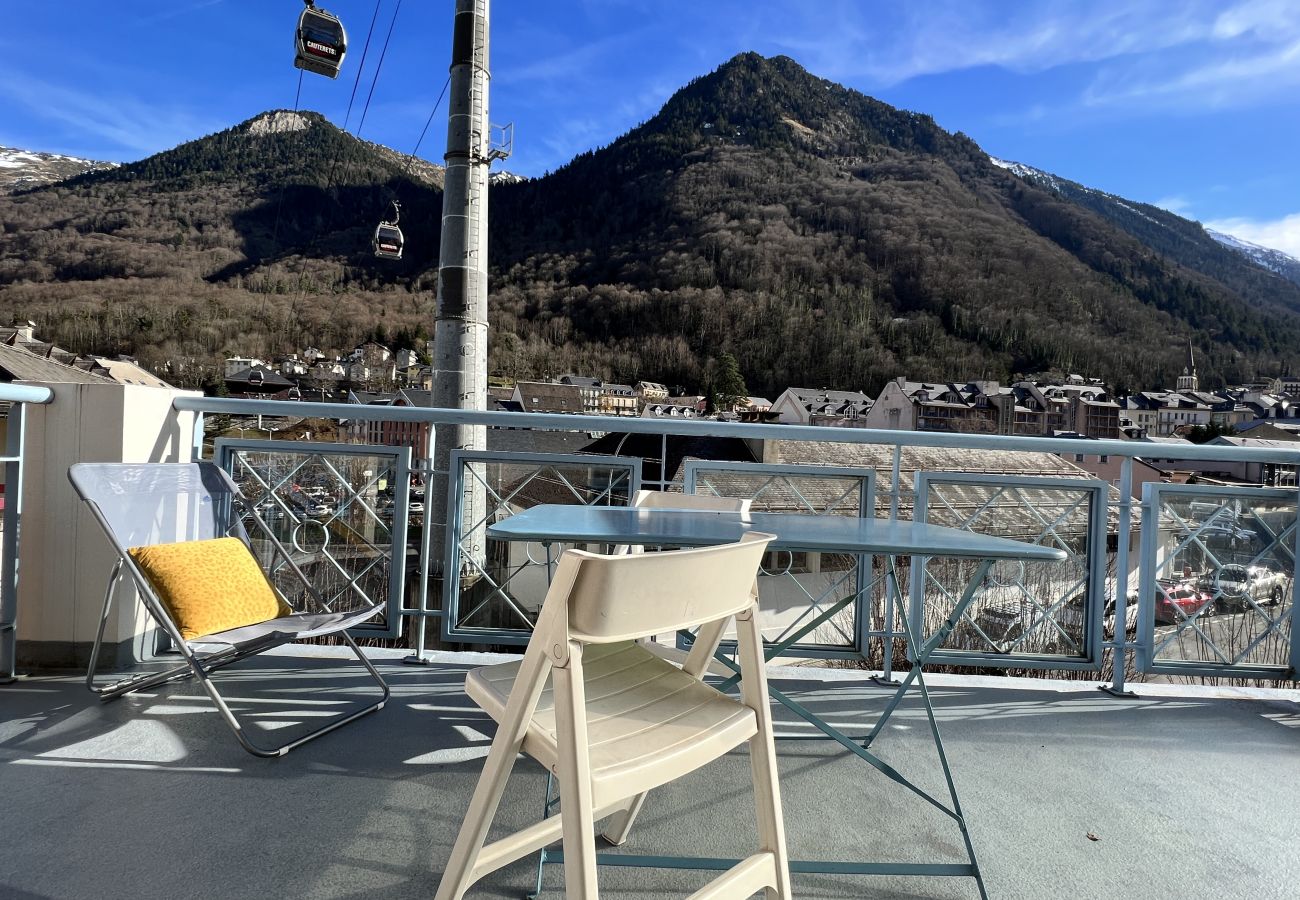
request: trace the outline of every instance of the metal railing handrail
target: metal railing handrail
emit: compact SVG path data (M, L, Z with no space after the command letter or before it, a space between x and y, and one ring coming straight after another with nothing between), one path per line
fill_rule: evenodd
M575 414L480 411L427 407L396 407L375 405L177 396L172 405L179 411L240 415L263 415L437 424L469 424L538 430L566 430L664 435L685 435L839 443L885 444L952 449L977 449L1121 456L1170 460L1235 461L1300 465L1300 441L1295 450L1206 444L1176 445L1136 440L1046 437L893 430L787 424L738 423L695 419L663 419Z
M51 388L43 386L12 383L2 383L0 387L0 402L11 402L42 405L50 403L53 399L53 392Z
M19 529L21 510L25 414L27 404L45 405L53 400L53 389L43 386L6 383L0 385L0 401L15 404L9 411L4 454L0 459L5 471L5 501L3 515L2 559L0 563L0 685L16 679L16 654Z

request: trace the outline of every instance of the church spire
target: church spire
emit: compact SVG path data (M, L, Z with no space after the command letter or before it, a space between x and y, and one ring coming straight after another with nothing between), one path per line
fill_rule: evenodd
M1196 370L1192 342L1188 339L1186 362L1182 375L1177 380L1176 391L1199 391L1199 381Z

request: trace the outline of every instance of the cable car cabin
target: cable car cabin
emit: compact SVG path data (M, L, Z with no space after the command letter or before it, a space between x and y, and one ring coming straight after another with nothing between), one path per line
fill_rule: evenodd
M397 224L381 223L376 229L373 240L374 251L376 256L380 258L401 260L404 242L403 234Z
M295 67L333 78L338 76L346 52L346 33L340 20L332 14L309 4L301 13L297 29Z

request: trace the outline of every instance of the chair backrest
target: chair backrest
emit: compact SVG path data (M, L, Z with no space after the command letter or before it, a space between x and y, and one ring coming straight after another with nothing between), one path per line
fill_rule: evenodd
M709 547L628 555L606 555L568 549L561 557L547 602L567 602L569 635L582 642L605 643L640 638L722 619L748 609L755 599L754 591L759 563L773 535L750 531L735 543ZM566 594L565 598L552 597L556 592Z
M748 513L751 503L750 499L724 497L708 494L693 494L661 491L639 490L632 499L631 506L640 508L698 510Z
M69 478L77 494L93 506L104 527L119 549L230 536L238 537L247 542L247 536L232 503L241 494L230 476L210 461L191 463L78 463L69 468Z

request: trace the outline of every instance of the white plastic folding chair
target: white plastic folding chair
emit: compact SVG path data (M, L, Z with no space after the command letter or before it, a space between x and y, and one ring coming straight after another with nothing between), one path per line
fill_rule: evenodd
M790 898L789 872L761 639L757 619L756 571L771 535L750 533L734 544L647 554L603 555L569 549L562 556L522 661L473 670L467 678L466 691L499 725L437 893L436 900L459 900L477 879L562 838L567 900L597 899L595 821L626 807L630 799L685 775L748 742L754 783L759 849L693 896L697 898L744 898L762 890L769 900ZM558 776L561 801L559 814L490 844L484 842L516 758L522 750ZM701 674L731 619L736 619L743 690L738 700L702 682ZM701 633L684 667L675 667L636 642L642 636L698 625Z
M714 495L645 490L641 488L632 497L629 506L638 508L726 513L748 513L751 503L749 499L722 497ZM642 553L646 549L640 545L618 545L613 548L613 553Z
M256 756L275 757L367 713L382 709L390 694L387 684L346 631L374 617L384 606L380 603L346 611L333 611L229 475L210 461L184 464L84 463L71 466L68 475L77 494L87 505L117 554L106 590L98 633L92 651L85 683L105 701L191 675L197 678L244 748ZM211 675L221 668L286 643L324 635L337 635L354 652L379 688L378 700L339 714L307 733L270 748L253 741L213 682ZM234 616L243 624L211 633L196 634L177 619L175 605L160 594L156 570L150 575L148 552L183 544L192 552L183 562L202 573L206 559L234 560L250 576L245 580L264 598L271 597L268 614L246 613L247 599L217 590L202 592L205 605L246 604ZM105 685L96 684L96 670L111 607L124 573L135 583L145 607L182 656L184 663L164 671L140 673ZM301 588L297 601L313 608L297 611L257 564L244 522L252 523ZM229 543L235 538L243 548Z
M673 509L744 513L750 510L751 500L747 498L736 498L705 494L644 490L639 490L632 498L631 506L654 509Z

